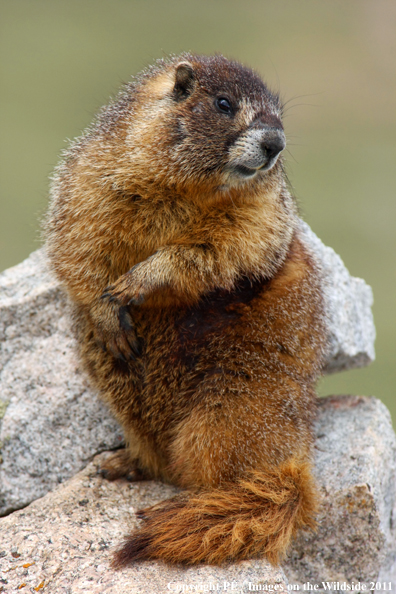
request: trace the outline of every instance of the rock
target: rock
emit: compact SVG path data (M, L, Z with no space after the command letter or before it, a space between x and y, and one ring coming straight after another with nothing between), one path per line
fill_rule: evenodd
M176 488L153 482L128 483L124 481L108 482L99 477L96 472L100 457L96 457L87 468L46 496L37 500L23 510L17 511L5 518L0 519L0 561L3 571L0 580L0 592L39 591L40 584L46 594L88 593L93 594L163 594L167 592L181 592L189 585L206 585L207 592L211 584L225 592L224 582L229 584L226 591L249 592L249 584L277 586L277 591L286 592L287 584L282 570L273 568L265 561L248 561L222 568L207 566L185 569L154 562L143 563L115 572L109 566L112 551L119 545L126 531L132 530L137 523L132 511L155 503L176 493Z
M89 387L79 368L75 352L75 342L70 331L66 299L57 282L47 271L43 251L39 249L24 262L0 275L0 444L2 460L0 467L0 515L22 507L42 496L61 482L78 472L98 452L116 447L123 441L121 431L105 406Z
M372 288L362 279L350 276L341 259L332 248L325 246L305 222L300 221L301 229L306 243L319 258L323 270L325 282L325 291L329 321L328 325L330 348L324 372L331 373L354 368L366 366L375 359L374 344L376 333L371 309L373 302Z
M25 506L80 470L98 452L116 447L122 440L121 432L104 405L90 388L79 368L75 353L75 341L70 332L67 302L59 284L49 272L43 250L38 250L21 264L2 273L0 277L0 446L3 462L0 466L0 516ZM370 307L372 298L370 289L362 280L351 278L337 255L331 249L324 246L305 223L301 223L305 240L322 263L326 279L326 294L328 302L331 352L326 369L332 371L364 365L374 358L374 327Z
M391 564L396 561L396 535L393 523L393 512L396 502L396 440L389 412L382 402L374 398L354 396L337 396L321 399L316 431L315 472L322 496L322 506L318 519L318 531L313 534L301 533L293 545L284 568L286 575L291 583L301 584L308 581L319 584L323 581L335 581L351 583L377 581L380 574L382 581L389 578Z

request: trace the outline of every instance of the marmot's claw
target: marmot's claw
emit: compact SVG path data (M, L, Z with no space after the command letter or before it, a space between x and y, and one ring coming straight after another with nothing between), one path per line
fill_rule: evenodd
M147 519L146 510L142 509L141 510L137 510L135 513L136 517L140 520L144 520L143 521Z
M141 355L141 349L138 338L135 333L133 321L129 311L127 307L121 306L119 309L118 317L119 319L120 327L125 333L123 337L127 343L130 349L129 358L135 359Z
M141 347L137 338L136 339L134 342L131 342L127 337L129 345L131 349L131 350L135 356L136 357L133 357L132 352L130 356L135 359L141 356Z
M109 303L102 307L102 322L96 326L96 339L99 346L104 350L112 354L113 357L127 363L130 361L136 361L141 354L141 347L138 336L136 334L134 322L129 308L125 306L113 305ZM103 298L107 295L103 294L101 299L103 304Z
M107 291L101 295L100 299L103 300L107 299L110 303L116 302L118 300L117 297L118 294L112 294L111 292Z
M97 470L96 474L101 476L105 479L108 479L109 473L109 471L105 468L101 468L100 466Z
M100 297L101 300L110 298L111 296L112 298L112 289L115 288L111 286L107 286L104 290L101 296Z
M116 302L122 307L130 305L141 305L145 300L145 288L138 283L126 282L128 281L124 277L122 277L112 285L107 286L104 290L100 298L102 300L106 300L110 303Z
M141 354L140 345L133 329L132 329L127 333L122 330L108 342L108 348L114 357L128 363L128 361L136 361Z

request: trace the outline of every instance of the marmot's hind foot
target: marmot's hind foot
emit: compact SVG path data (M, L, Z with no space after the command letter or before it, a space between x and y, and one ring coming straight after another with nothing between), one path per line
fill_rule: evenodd
M107 480L112 481L123 478L130 482L145 480L149 480L151 477L139 468L137 460L131 460L128 451L125 449L120 449L110 456L102 463L98 469L98 473Z

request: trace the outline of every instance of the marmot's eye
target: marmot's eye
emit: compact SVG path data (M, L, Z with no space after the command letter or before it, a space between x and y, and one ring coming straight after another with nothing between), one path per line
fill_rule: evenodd
M220 112L228 114L232 114L233 110L231 104L228 99L227 99L223 97L220 97L216 99L215 104L216 107Z

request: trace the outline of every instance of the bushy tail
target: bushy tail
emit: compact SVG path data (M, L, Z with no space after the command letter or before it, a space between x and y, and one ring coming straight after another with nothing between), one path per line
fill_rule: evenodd
M253 471L239 481L211 491L202 491L196 495L182 494L138 513L139 517L144 521L142 529L129 536L114 558L113 566L118 568L135 561L147 559L160 559L170 563L196 564L202 562L213 564L265 556L272 563L276 565L284 554L292 536L302 526L314 527L314 516L316 509L316 496L309 465L305 462L290 461L277 468L266 471Z

